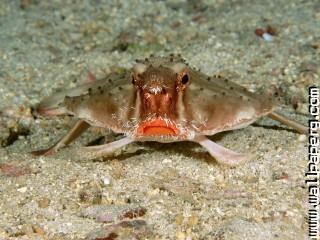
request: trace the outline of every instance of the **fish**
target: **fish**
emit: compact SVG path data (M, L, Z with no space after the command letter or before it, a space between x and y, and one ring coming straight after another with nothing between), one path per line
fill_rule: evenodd
M243 163L250 158L250 154L236 152L226 148L207 138L221 132L244 128L253 123L258 119L265 116L280 122L292 128L303 135L308 133L307 127L275 111L277 105L272 97L268 94L254 93L220 75L209 76L192 67L179 55L171 54L165 57L153 56L138 60L132 68L121 73L111 73L107 77L87 82L71 89L56 93L40 102L36 108L36 113L42 117L53 117L63 115L75 116L78 120L68 133L52 146L48 148L33 151L32 154L38 156L53 154L73 141L91 126L111 130L115 133L124 135L121 139L105 144L94 146L81 147L79 151L95 157L109 154L133 142L154 141L164 143L183 141L195 142L203 146L218 163L233 166Z

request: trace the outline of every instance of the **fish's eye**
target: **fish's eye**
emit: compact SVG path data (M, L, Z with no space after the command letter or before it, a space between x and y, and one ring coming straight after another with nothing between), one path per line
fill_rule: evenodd
M189 82L189 78L188 74L186 74L182 77L181 82L183 85L184 85L188 83Z
M131 80L132 84L137 86L137 84L138 86L141 78L141 74L132 74L131 76Z
M134 75L131 76L132 80L131 78L132 81L132 84L135 85L137 81Z

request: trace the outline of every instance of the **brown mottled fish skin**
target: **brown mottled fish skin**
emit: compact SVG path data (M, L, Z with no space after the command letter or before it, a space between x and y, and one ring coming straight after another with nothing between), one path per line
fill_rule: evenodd
M123 75L117 76L110 75L105 79L90 84L85 92L78 96L74 97L69 97L68 94L60 105L61 107L65 108L68 113L86 121L93 126L112 129L115 133L124 133L128 127L126 127L135 114L134 106L136 101L136 92L130 81L130 73L126 71Z
M246 126L262 116L272 111L272 101L269 97L259 95L249 92L242 87L220 76L209 77L185 65L190 79L185 89L177 89L176 74L171 67L184 61L181 58L154 58L138 62L139 64L148 66L141 75L143 83L137 89L132 82L131 72L126 72L121 75L111 75L92 84L86 84L75 89L64 97L59 105L59 111L73 115L88 122L93 126L109 128L118 133L125 133L130 136L134 135L138 123L145 120L153 114L169 119L189 134L178 136L155 136L156 139L139 137L135 140L161 140L170 141L188 139L197 134L211 135L222 131L240 128ZM146 106L148 102L144 94L152 88L167 92L170 99L170 103L152 110L150 106ZM161 93L153 94L159 97L159 102L166 102L167 95Z
M236 153L217 145L205 137L223 131L242 128L250 124L259 118L273 112L273 100L267 95L253 93L223 77L219 76L210 77L192 68L179 56L170 55L169 57L152 57L142 60L138 60L132 71L126 71L122 74L110 74L107 78L95 81L52 96L43 101L37 108L39 114L45 116L68 114L75 116L83 121L72 129L76 134L65 137L54 150L74 139L81 132L80 128L85 130L84 122L93 126L111 129L117 133L122 133L127 136L125 140L106 145L98 146L91 149L100 153L113 150L118 147L125 145L133 141L150 141L169 142L185 140L198 142L208 150L218 161L231 165L237 164L245 160L245 155Z
M273 103L271 98L266 95L260 95L247 91L245 88L238 85L225 78L218 76L209 77L201 73L191 69L190 73L193 84L191 84L184 97L184 102L186 118L192 121L194 125L198 128L198 133L206 135L212 135L218 132L245 127L253 122L258 118L268 114L273 110Z

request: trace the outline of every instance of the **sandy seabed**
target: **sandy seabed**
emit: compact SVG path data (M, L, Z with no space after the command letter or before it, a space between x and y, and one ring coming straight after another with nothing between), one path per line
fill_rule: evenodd
M0 239L183 239L187 240L206 239L222 240L243 239L307 239L307 192L303 177L307 166L307 138L269 119L261 119L249 127L211 137L218 143L236 151L252 153L254 157L242 165L235 167L218 165L203 148L194 143L182 142L170 144L152 143L134 143L107 158L88 160L76 154L79 147L97 139L102 134L93 129L67 148L52 156L36 158L31 156L30 151L51 145L73 125L74 120L69 117L46 119L34 119L30 108L55 91L72 87L84 81L89 70L99 78L109 73L132 67L136 58L144 58L152 54L163 56L173 53L180 53L191 65L210 75L218 73L253 91L267 91L279 97L281 102L278 111L306 125L308 118L308 85L320 85L320 2L315 0L243 1L206 0L198 1L106 1L101 0L83 1L61 0L49 1L27 0L2 0L0 4L0 169ZM266 29L269 25L276 33L271 42L254 34L256 29ZM120 138L106 130L106 140L111 141Z

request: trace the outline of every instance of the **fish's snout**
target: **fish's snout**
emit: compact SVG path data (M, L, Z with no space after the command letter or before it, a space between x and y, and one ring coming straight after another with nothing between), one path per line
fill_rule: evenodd
M148 83L143 86L143 88L144 92L148 92L148 93L156 95L159 94L165 94L166 92L166 90L164 86L157 81L152 81Z
M144 98L144 104L148 111L148 112L160 114L166 113L169 111L172 101L172 96L168 93L166 92L164 88L157 90L156 93L152 90L153 91L147 91L143 94Z

